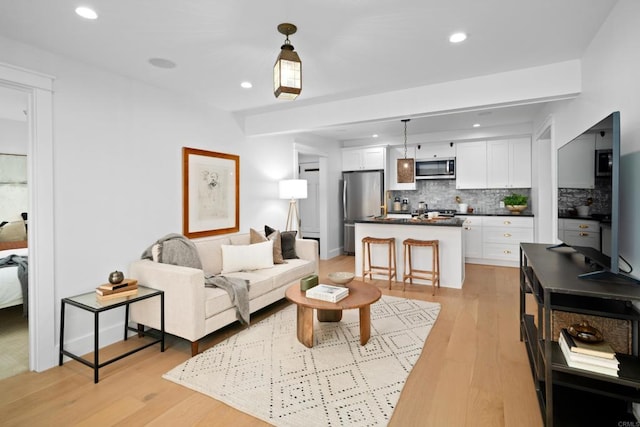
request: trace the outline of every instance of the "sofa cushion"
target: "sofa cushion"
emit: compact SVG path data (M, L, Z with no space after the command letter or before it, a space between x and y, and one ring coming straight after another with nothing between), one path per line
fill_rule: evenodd
M277 230L266 237L273 242L273 250L274 264L282 264L286 262L283 257L281 241L281 233Z
M222 274L240 271L246 271L255 270L273 267L273 242L269 240L268 241L251 245L221 245L222 253Z
M227 292L223 289L214 287L212 288L207 287L205 290L206 299L205 304L205 318L209 318L221 312L234 307ZM267 270L257 270L254 272L238 272L226 274L227 277L242 278L250 281L250 287L249 296L250 300L267 293L272 290L273 281L271 277L265 277L259 273Z
M211 239L193 240L196 246L199 254L205 276L208 276L220 274L222 270L222 251L221 246L231 244L230 238L225 237L218 237Z
M264 242L268 240L263 234L252 228L250 228L250 244L252 244Z
M280 232L281 238L281 244L282 254L284 259L298 259L295 248L295 243L297 231L284 231ZM269 236L270 235L278 230L275 229L265 224L265 235Z
M273 286L274 289L280 287L298 279L314 273L315 263L307 260L297 259L292 259L287 261L287 264L276 265L272 269L266 270L262 273L272 277L274 281Z
M273 241L273 264L281 264L285 262L282 255L281 244L281 239L279 231L276 230L275 232L266 237L263 234L252 228L250 228L250 244L260 243L269 240Z

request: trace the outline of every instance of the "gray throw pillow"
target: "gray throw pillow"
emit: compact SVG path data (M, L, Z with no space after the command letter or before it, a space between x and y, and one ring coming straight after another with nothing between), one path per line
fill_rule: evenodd
M284 259L298 259L299 257L297 256L295 244L297 231L280 231L281 241L281 245L282 255ZM265 224L265 234L268 236L277 231L276 229L272 228Z

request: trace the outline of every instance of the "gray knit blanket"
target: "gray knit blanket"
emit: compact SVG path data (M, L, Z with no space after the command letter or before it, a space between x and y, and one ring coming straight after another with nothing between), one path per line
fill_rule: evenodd
M159 239L142 253L141 258L153 260L153 248L157 243L158 247L158 262L187 267L202 269L202 264L198 254L196 245L183 235L172 233ZM249 292L249 281L244 279L229 277L218 275L212 276L205 276L205 287L217 287L223 289L228 293L230 298L236 309L236 318L243 324L248 325L250 321Z
M23 316L28 317L28 256L10 255L0 259L0 268L17 266L17 274L21 287L23 299Z

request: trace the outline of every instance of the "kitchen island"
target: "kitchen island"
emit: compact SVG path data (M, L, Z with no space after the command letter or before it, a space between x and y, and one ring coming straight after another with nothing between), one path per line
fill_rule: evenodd
M439 240L440 258L440 286L461 289L464 281L465 271L464 239L462 232L463 219L451 218L432 220L373 218L369 218L355 221L355 273L357 277L362 277L362 238L367 237L386 238L395 237L396 243L397 281L401 283L404 272L403 241L408 238L424 240ZM430 249L424 248L414 248L412 259L414 269L431 270L431 256ZM372 263L376 265L387 265L387 245L371 245ZM430 282L414 279L414 284L421 284L430 285ZM383 275L373 275L377 278L384 279ZM419 251L424 251L422 255Z

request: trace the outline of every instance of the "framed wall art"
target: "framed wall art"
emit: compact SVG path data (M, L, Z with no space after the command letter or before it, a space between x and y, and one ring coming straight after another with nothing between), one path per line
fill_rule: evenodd
M189 238L193 238L237 232L239 231L239 156L191 148L183 147L182 151L183 159L183 234Z

